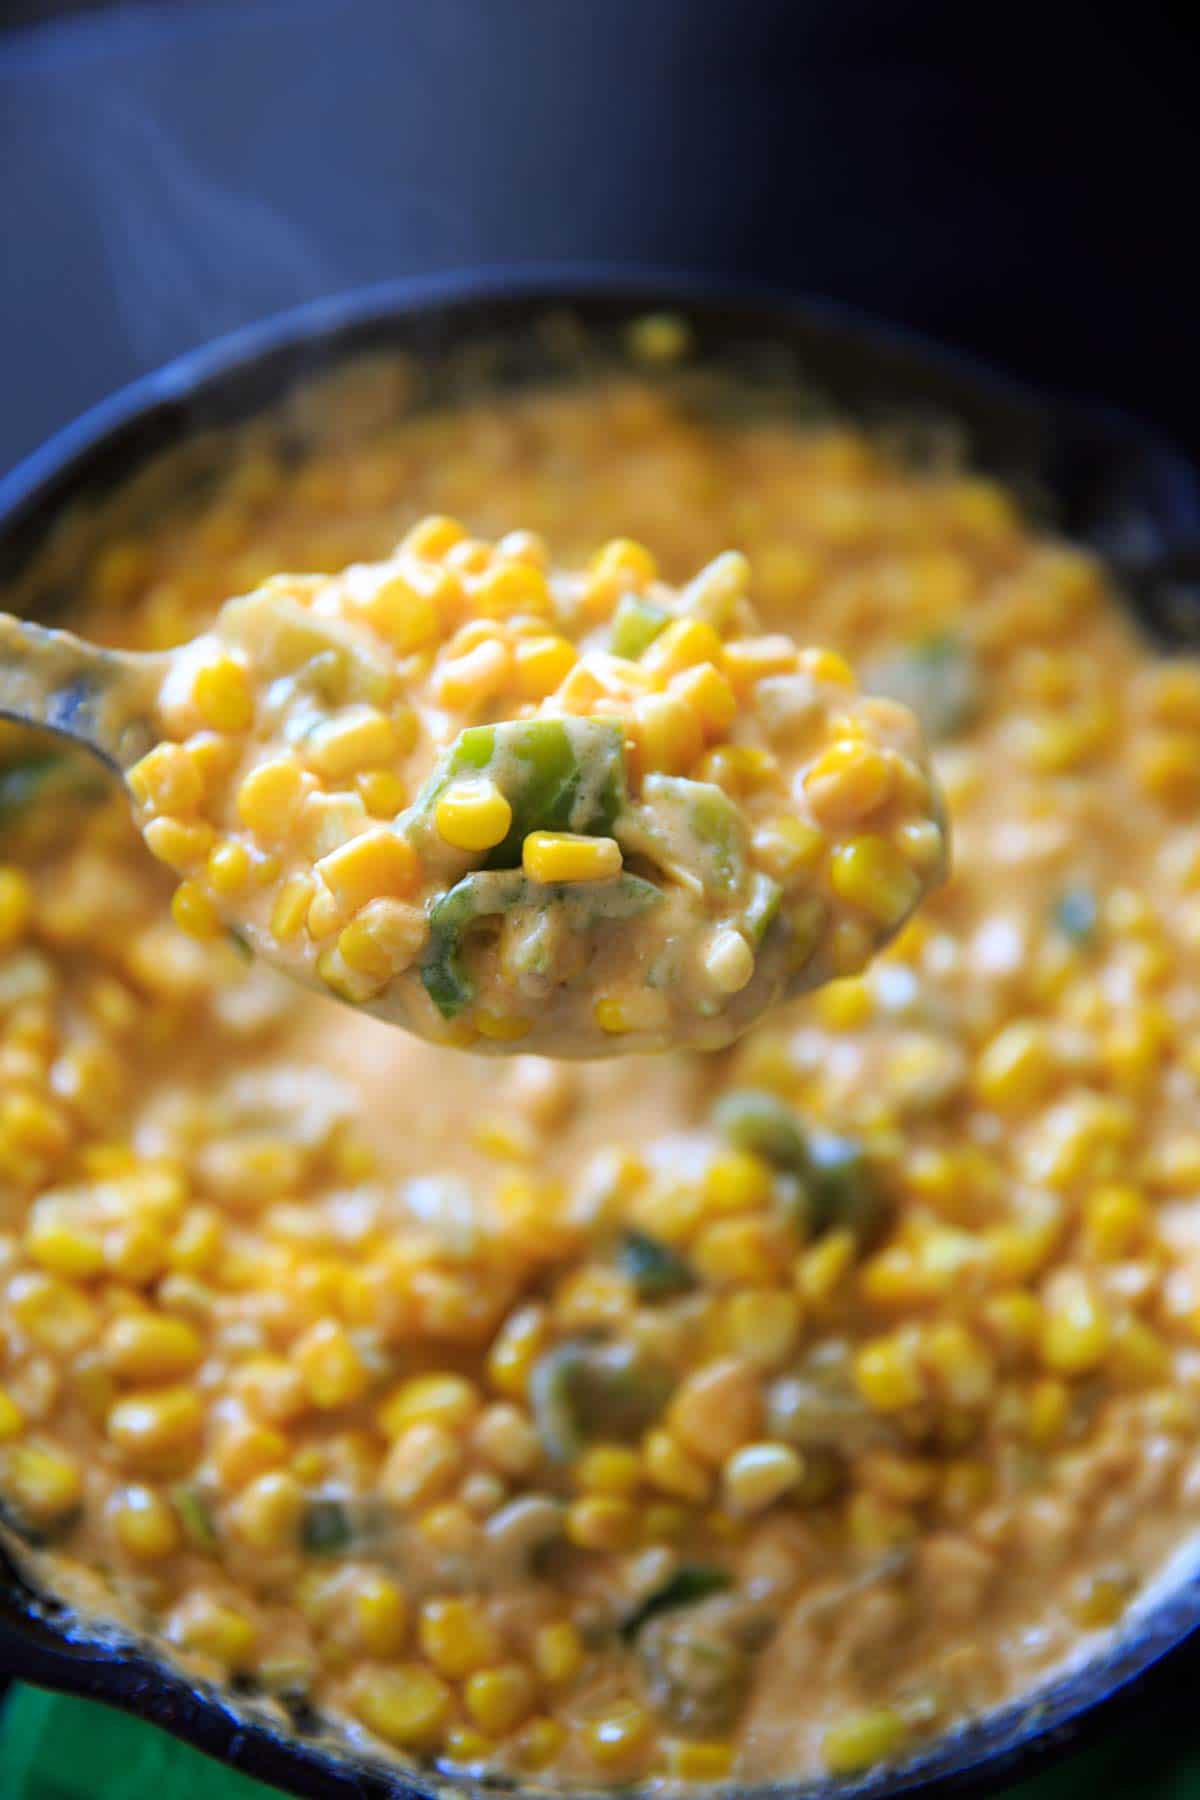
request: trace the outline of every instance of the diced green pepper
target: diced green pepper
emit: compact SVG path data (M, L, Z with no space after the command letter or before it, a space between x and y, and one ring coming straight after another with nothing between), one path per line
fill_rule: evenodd
M720 1099L714 1113L714 1121L718 1129L738 1148L761 1156L781 1170L803 1178L809 1174L809 1154L807 1137L793 1110L768 1090L732 1090Z
M878 1177L860 1141L822 1132L810 1133L807 1145L809 1164L805 1186L809 1231L814 1235L830 1229L848 1228L861 1243L867 1243L876 1236L887 1213L886 1199Z
M1080 946L1088 945L1095 937L1099 920L1099 908L1095 894L1090 888L1079 885L1068 889L1061 895L1053 910L1053 920L1058 929L1072 942Z
M557 1463L575 1460L590 1439L635 1439L659 1417L674 1385L672 1375L665 1366L633 1344L576 1339L560 1343L537 1360L530 1379L530 1397L534 1418L546 1453Z
M483 859L486 869L514 869L520 864L524 839L533 830L569 831L582 834L609 835L626 801L623 727L617 720L580 718L515 721L466 728L440 758L411 808L397 822L403 835L420 840L435 835L434 812L438 798L458 779L488 774L508 800L514 814L508 835Z
M779 914L784 891L778 883L761 871L755 871L751 877L750 894L742 918L743 928L753 948L757 949L762 943L769 929Z
M306 1499L301 1528L301 1541L305 1550L314 1555L337 1555L347 1550L353 1542L355 1536L346 1504L340 1499L318 1494L310 1494Z
M727 1591L732 1585L732 1575L718 1565L686 1564L678 1568L639 1602L620 1624L620 1635L630 1643L651 1619L661 1614L694 1604L717 1593Z
M179 1483L171 1491L171 1500L183 1526L186 1537L193 1548L208 1551L217 1549L218 1538L210 1507L204 1496L194 1483Z
M562 908L573 931L588 931L600 923L623 921L635 917L662 900L662 891L639 877L624 873L609 882L543 885L530 880L515 868L469 874L431 905L428 912L430 935L419 973L427 992L444 1017L453 1018L462 1013L475 999L476 986L465 962L466 936L481 920L528 906L540 914Z
M672 1297L689 1291L697 1285L691 1268L679 1254L659 1240L636 1230L630 1229L623 1234L618 1259L621 1270L632 1279L639 1298L652 1301Z
M723 896L737 896L745 883L747 838L745 820L735 803L717 785L653 773L643 781L644 805L629 808L616 824L615 832L624 849L647 856L669 872L699 882L707 892Z
M971 646L954 633L942 632L920 639L864 676L865 689L897 700L910 707L917 716L931 742L939 742L958 735L975 720L982 702L982 677L977 658Z
M613 616L610 644L612 654L625 660L637 660L665 628L671 616L666 610L631 594L627 594L621 599Z

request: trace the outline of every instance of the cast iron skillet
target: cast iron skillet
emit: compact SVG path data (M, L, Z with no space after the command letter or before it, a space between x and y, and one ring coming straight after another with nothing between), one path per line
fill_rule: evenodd
M666 307L689 318L700 357L755 370L765 403L783 379L814 383L838 409L872 422L933 415L958 421L973 463L1013 483L1066 530L1105 554L1146 626L1170 644L1200 643L1200 474L1168 446L1127 418L1029 392L958 357L835 309L659 273L540 270L388 285L305 307L190 354L93 410L0 482L0 585L16 581L55 523L123 484L153 458L209 428L233 425L269 407L304 377L355 353L403 348L436 373L477 341L489 340L491 374L506 383L542 373L547 345L563 335L544 323L570 316L598 339L615 339L629 319ZM91 1697L142 1715L246 1773L313 1800L420 1800L456 1784L436 1778L422 1782L347 1757L321 1738L319 1721L299 1715L289 1725L250 1696L197 1688L130 1641L82 1631L61 1606L37 1594L0 1545L0 1668L42 1684ZM1112 1649L1002 1712L934 1744L917 1757L854 1784L781 1785L759 1791L763 1800L799 1800L818 1795L942 1796L991 1792L1113 1720L1120 1708L1187 1705L1180 1651L1200 1630L1199 1568L1177 1580L1127 1628Z

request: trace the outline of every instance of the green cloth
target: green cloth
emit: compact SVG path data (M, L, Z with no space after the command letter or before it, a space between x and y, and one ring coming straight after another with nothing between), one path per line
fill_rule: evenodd
M0 1717L0 1793L4 1800L215 1800L276 1800L276 1791L227 1769L144 1722L92 1702L63 1697L18 1684L13 1688ZM1123 1796L1131 1800L1194 1800L1200 1789L1200 1751L1188 1754L1169 1742L1156 1748L1140 1733L1132 1732L1080 1753L1039 1776L1007 1790L1010 1800L1087 1800Z

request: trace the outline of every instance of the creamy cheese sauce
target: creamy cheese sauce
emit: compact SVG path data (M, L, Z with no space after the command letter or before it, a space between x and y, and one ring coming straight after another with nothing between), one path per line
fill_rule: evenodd
M334 578L281 576L223 607L211 630L170 658L156 708L164 736L127 773L148 847L184 878L172 904L177 923L201 939L228 923L248 946L294 975L433 1041L511 1054L517 1045L562 1057L724 1045L778 999L858 970L945 871L944 810L930 780L915 715L894 700L862 697L843 658L756 630L745 557L721 555L679 592L660 581L645 546L614 540L578 575L548 569L545 543L519 531L490 546L443 516L420 521L389 561L354 565Z
M520 518L568 565L610 536L633 533L676 583L733 543L750 556L763 628L838 647L876 688L917 707L929 733L955 836L954 871L873 967L787 1008L720 1053L559 1065L520 1055L505 1065L410 1039L177 932L119 800L74 793L80 771L13 735L0 785L0 1494L52 1587L90 1579L88 1606L166 1641L190 1670L313 1707L367 1750L552 1783L750 1781L865 1768L1028 1689L1111 1631L1192 1533L1200 1466L1200 665L1154 655L1086 556L1025 529L1001 491L958 470L905 471L852 429L705 420L638 378L363 427L354 379L322 404L330 446L289 464L267 426L250 435L213 497L109 544L89 564L79 628L145 649L183 642L272 570L383 557L420 514L448 513L493 536Z

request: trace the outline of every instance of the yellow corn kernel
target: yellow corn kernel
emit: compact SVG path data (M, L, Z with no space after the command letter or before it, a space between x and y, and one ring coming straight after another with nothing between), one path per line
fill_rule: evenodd
M732 727L738 711L738 703L732 687L722 672L710 662L702 662L672 677L669 692L690 707L700 722L704 737L710 741L723 738Z
M757 1367L767 1369L781 1367L793 1352L798 1341L803 1318L802 1306L797 1295L784 1289L750 1288L724 1298L715 1319L715 1334L719 1350L742 1357Z
M416 557L431 561L439 561L455 546L467 538L466 528L457 520L445 515L428 515L413 525L403 539L400 548Z
M537 1716L527 1722L516 1739L515 1754L521 1767L535 1772L545 1768L560 1754L566 1735L564 1727L557 1721L545 1716Z
M849 1275L857 1256L857 1240L848 1227L825 1233L817 1243L802 1253L795 1266L795 1281L797 1290L805 1301L816 1307L824 1306L833 1299Z
M966 1407L982 1406L990 1397L994 1387L994 1364L990 1353L969 1328L954 1320L943 1320L926 1328L921 1335L921 1360L952 1404Z
M212 938L220 932L221 923L213 903L204 889L196 881L184 880L176 889L171 902L171 913L176 924L189 935L202 940Z
M21 942L33 917L35 898L32 884L24 871L10 866L0 865L0 954L5 954Z
M362 770L387 764L397 753L396 737L389 719L375 707L360 705L346 709L337 716L322 721L306 738L303 747L306 760L316 773L330 781L343 781Z
M643 695L634 703L631 726L641 765L645 771L678 774L687 772L703 750L703 737L700 722L692 708L673 693Z
M724 671L738 692L746 694L761 680L770 676L789 673L796 669L798 660L795 645L791 638L781 634L734 638L723 645L723 661Z
M75 1511L83 1498L83 1476L78 1462L66 1452L36 1444L16 1444L7 1451L5 1466L5 1494L20 1516L34 1524L50 1524L62 1520Z
M482 1730L496 1737L507 1735L528 1718L534 1709L536 1698L535 1682L528 1668L519 1663L508 1663L496 1667L478 1671L468 1677L463 1690L463 1697L468 1712Z
M259 1424L243 1423L228 1429L220 1435L213 1452L213 1465L224 1489L238 1490L260 1473L284 1464L291 1454L292 1447L284 1433Z
M147 846L155 857L177 873L183 873L206 857L214 841L214 828L202 821L189 823L163 815L150 821L143 834Z
M524 1397L533 1365L545 1345L547 1325L544 1310L534 1304L518 1309L507 1318L493 1342L486 1359L486 1370L489 1382L497 1391L509 1398L519 1399Z
M162 1454L198 1449L205 1418L203 1399L193 1388L177 1386L129 1396L116 1402L109 1413L106 1427L109 1438L126 1457L133 1461L152 1461Z
M722 641L718 633L710 624L695 618L678 618L671 621L642 653L640 664L645 671L662 681L707 664L719 681L723 650Z
M403 1649L408 1637L409 1613L408 1599L403 1589L393 1580L380 1574L368 1572L356 1578L352 1602L352 1611L357 1641L368 1656L383 1659L394 1658Z
M1004 1361L1010 1363L1022 1360L1031 1354L1039 1341L1043 1314L1038 1297L1022 1289L1012 1289L989 1296L982 1304L981 1323Z
M355 912L378 897L404 898L411 893L419 874L419 864L416 854L408 843L392 832L377 827L353 839L317 861L316 870L339 905L345 912Z
M53 1274L30 1273L15 1280L8 1291L8 1305L13 1318L24 1332L41 1348L59 1355L73 1355L94 1339L101 1323L97 1309L82 1291Z
M893 1757L903 1745L907 1736L907 1725L899 1714L887 1708L879 1708L848 1715L826 1730L822 1743L822 1755L827 1768L834 1776L853 1776Z
M669 1742L666 1747L667 1774L680 1780L710 1784L725 1780L731 1774L734 1758L734 1750L731 1744L719 1741L677 1739Z
M646 1709L628 1698L610 1704L605 1712L589 1720L583 1731L584 1747L593 1760L608 1774L630 1774L645 1762L654 1740L655 1730L653 1717Z
M1115 1625L1123 1615L1130 1602L1132 1587L1130 1580L1124 1577L1095 1574L1084 1579L1070 1609L1075 1622L1085 1629L1103 1629Z
M261 1354L250 1357L239 1366L235 1379L236 1391L251 1412L261 1419L276 1424L289 1424L303 1415L308 1405L304 1384L298 1372L281 1356Z
M1040 1345L1043 1363L1054 1373L1070 1376L1085 1373L1097 1367L1105 1360L1111 1342L1111 1325L1103 1302L1086 1278L1067 1271L1055 1281L1046 1297L1046 1309Z
M233 656L222 656L202 666L197 672L192 687L192 701L204 725L213 730L225 733L241 733L248 730L254 719L254 698L246 669Z
M489 849L505 840L512 823L512 809L510 803L493 781L486 779L454 782L437 801L435 812L436 828L441 838L453 847L472 852Z
M595 1444L585 1451L573 1468L573 1477L578 1487L588 1492L603 1495L628 1498L636 1493L642 1481L642 1461L638 1452L630 1447L618 1444Z
M407 792L404 782L390 769L367 769L355 775L355 789L371 818L388 821L393 820L406 804Z
M463 1474L465 1457L460 1440L443 1426L432 1421L411 1425L395 1440L379 1477L381 1490L400 1507L409 1508L425 1506L443 1496Z
M730 1357L717 1360L689 1374L673 1395L667 1418L668 1428L686 1449L705 1463L719 1466L735 1451L759 1435L764 1409L758 1372L743 1359Z
M562 1687L572 1683L581 1670L585 1659L585 1650L582 1638L576 1626L568 1619L541 1626L536 1633L533 1642L533 1658L535 1670L540 1678L547 1686Z
M203 796L202 782L192 759L185 748L176 744L161 742L129 769L126 780L135 800L143 807L179 818L187 818L199 809Z
M779 771L778 759L770 752L758 746L725 744L705 752L695 772L697 778L715 783L731 794L749 794L769 784ZM802 828L824 845L824 836L808 826Z
M858 685L852 669L845 659L832 650L820 647L807 647L799 652L799 666L802 672L811 676L813 680L854 691Z
M513 664L510 649L500 638L493 636L479 642L463 653L449 658L440 664L435 683L435 696L441 705L452 711L463 712L474 710L506 689L512 680Z
M522 561L500 561L482 572L469 586L472 609L481 616L492 618L509 618L519 614L545 616L552 610L545 574L533 564Z
M692 1523L692 1516L687 1507L676 1503L656 1502L646 1507L643 1515L641 1537L641 1543L646 1546L678 1543L687 1535Z
M215 892L223 897L230 897L242 893L249 883L252 871L250 856L243 845L233 840L225 840L211 849L207 859L205 873L209 884Z
M593 1018L599 1029L610 1035L621 1035L635 1032L660 1031L665 1028L669 1018L669 1004L662 993L648 988L618 996L612 995L598 997L593 1006Z
M889 928L898 925L915 904L921 893L920 880L890 841L882 836L868 835L853 840L835 851L831 864L831 879L834 890L840 898L859 908L880 924Z
M448 1597L431 1599L421 1606L418 1624L418 1638L422 1653L440 1674L452 1680L462 1680L479 1671L497 1665L503 1657L503 1646L498 1633L481 1604L471 1599Z
M419 907L392 898L381 898L369 902L339 934L337 947L339 956L351 970L385 983L409 965L424 941L428 930L424 914Z
M518 529L506 533L496 545L497 552L505 561L527 563L536 568L544 570L549 566L549 550L544 538L531 531Z
M138 1381L172 1381L194 1369L203 1357L203 1346L195 1328L182 1319L148 1313L133 1313L114 1319L105 1334L103 1345L106 1361L112 1372L122 1378Z
M567 1509L565 1527L567 1540L579 1548L597 1551L621 1551L630 1549L638 1542L639 1516L637 1507L630 1500L609 1494L593 1494L574 1502Z
M454 1431L468 1426L480 1409L481 1397L475 1384L464 1376L447 1372L425 1374L413 1377L401 1384L380 1406L377 1415L380 1427L389 1439L396 1439L413 1424L432 1422Z
M1055 1071L1052 1049L1044 1025L1034 1020L1018 1020L1006 1026L983 1047L975 1067L975 1089L983 1103L1002 1110L1027 1111L1044 1098L1050 1087Z
M154 1489L140 1485L131 1485L117 1491L109 1508L109 1517L115 1537L122 1550L137 1561L150 1562L158 1561L173 1554L181 1544L181 1532L177 1516L168 1502Z
M825 850L827 839L819 829L797 818L780 815L768 818L755 828L752 841L756 858L770 875L783 880L815 869Z
M237 1536L250 1548L265 1554L292 1548L297 1543L304 1507L304 1492L296 1477L285 1471L276 1470L256 1477L241 1491L231 1510L231 1520Z
M348 1701L355 1716L381 1739L399 1749L430 1752L442 1742L452 1712L452 1691L434 1672L418 1664L404 1664L393 1667L364 1668L354 1673Z
M311 876L297 872L288 876L279 890L273 905L270 922L272 935L279 943L288 943L298 937L305 925L316 888Z
M189 1651L209 1657L232 1671L246 1670L253 1664L258 1646L258 1630L252 1619L232 1606L203 1593L193 1593L176 1609L168 1628L168 1637Z
M852 739L833 744L812 763L804 775L804 791L816 821L827 828L842 829L855 826L880 809L891 796L895 780L894 765L887 755L868 742Z
M646 1478L651 1485L681 1500L702 1504L711 1496L712 1477L706 1465L692 1454L667 1430L653 1430L647 1436L643 1445L643 1460Z
M336 1320L318 1320L293 1348L292 1359L302 1378L312 1403L325 1411L352 1404L364 1395L370 1383L370 1372L349 1335Z
M703 955L703 967L709 982L716 992L726 995L736 994L746 987L753 975L755 966L754 952L743 933L735 927L725 925L717 928L711 933Z
M1110 1346L1104 1367L1121 1386L1131 1388L1149 1387L1169 1383L1172 1366L1171 1352L1165 1340L1143 1321L1132 1315L1114 1321Z
M869 1022L873 1009L873 998L870 986L862 978L851 978L831 982L813 996L812 1005L821 1023L828 1029L841 1032L854 1031Z
M4 1387L0 1387L0 1444L9 1442L24 1431L25 1419L21 1409Z
M605 543L593 556L589 568L592 575L605 576L616 575L639 587L655 580L657 576L657 564L651 552L637 541L626 538L616 538Z
M616 839L543 831L527 834L523 846L523 867L526 875L541 883L604 881L614 878L622 868L622 854Z
M773 1191L773 1178L770 1165L763 1159L750 1152L731 1150L720 1152L712 1158L705 1171L703 1182L704 1209L707 1215L735 1214L759 1209L770 1202Z
M548 636L520 640L514 650L517 690L522 699L532 701L541 700L556 690L577 662L578 654L573 644L561 636Z
M789 1445L767 1441L745 1445L727 1460L722 1469L723 1504L736 1517L746 1517L764 1511L800 1484L804 1471L803 1458Z
M1030 1442L1039 1448L1048 1449L1061 1441L1067 1429L1071 1403L1070 1390L1065 1381L1051 1376L1039 1378L1029 1384L1024 1394L1025 1408L1024 1430Z
M861 1346L855 1355L853 1367L855 1381L860 1393L873 1410L885 1413L900 1411L923 1400L926 1395L926 1385L918 1362L915 1343L906 1336L894 1335L871 1339Z
M1193 816L1200 804L1200 760L1197 756L1195 739L1183 733L1156 733L1137 745L1134 754L1134 775L1144 793L1168 812L1185 817Z
M720 1219L703 1227L691 1247L691 1259L697 1272L706 1283L715 1287L768 1285L785 1275L794 1252L794 1238L789 1226L779 1218L767 1215Z
M357 607L363 618L382 636L398 656L409 656L432 645L440 634L441 624L434 594L400 571L390 574L371 594L358 597Z
M1125 1184L1110 1184L1097 1189L1086 1198L1083 1210L1083 1227L1085 1243L1094 1256L1106 1261L1116 1261L1128 1256L1142 1244L1149 1229L1150 1213L1145 1197L1138 1188Z
M242 780L236 796L236 811L240 823L268 844L277 844L284 840L293 826L305 792L304 778L297 763L287 758L277 757L261 763Z

